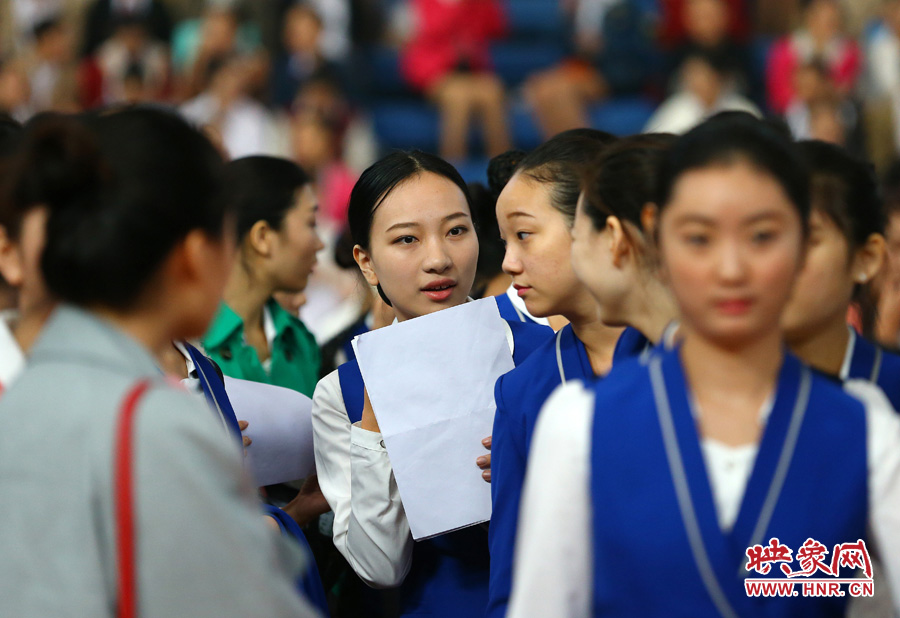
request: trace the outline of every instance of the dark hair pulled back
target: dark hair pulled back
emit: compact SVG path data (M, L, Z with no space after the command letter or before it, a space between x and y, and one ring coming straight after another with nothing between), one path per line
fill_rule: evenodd
M808 217L810 209L809 176L808 168L795 145L780 132L768 124L744 113L731 113L714 117L688 132L677 140L662 162L655 202L662 213L670 201L675 187L681 176L688 172L713 166L726 166L738 163L746 163L769 176L778 183L798 213L805 234L808 228Z
M578 198L581 191L582 174L586 166L602 152L609 144L614 143L617 138L610 134L599 130L582 128L566 131L555 136L525 156L517 166L516 171L539 183L551 185L550 196L553 207L562 214L569 226L573 224Z
M462 191L474 221L471 197L466 184L458 172L451 164L436 156L422 151L415 150L394 152L384 157L365 170L356 183L351 193L348 208L348 223L354 244L368 250L370 245L371 229L375 211L389 194L398 186L412 178L426 172L441 176L451 181Z
M583 181L583 208L596 230L601 231L605 228L607 218L611 216L633 225L639 230L643 231L641 216L644 206L654 201L659 170L662 161L677 138L670 134L645 134L624 138L606 149L586 171Z
M6 207L21 212L36 206L46 207L49 213L41 265L48 288L60 299L79 305L101 305L125 310L137 300L174 246L192 230L201 230L212 236L221 236L226 208L221 192L223 164L215 148L205 138L176 115L156 109L136 108L111 114L89 117L47 116L29 125L11 163L9 185L5 197Z
M295 163L286 159L267 156L251 156L232 161L226 165L226 193L234 205L236 213L238 240L243 239L257 221L264 221L275 230L280 230L286 213L295 205L297 191L311 182L309 175Z

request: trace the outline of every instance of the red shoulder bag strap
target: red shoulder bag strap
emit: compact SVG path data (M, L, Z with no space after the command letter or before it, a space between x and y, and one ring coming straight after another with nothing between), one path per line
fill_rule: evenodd
M134 436L133 430L138 402L150 386L150 381L144 380L135 385L127 394L122 403L116 428L114 462L114 487L119 595L118 604L118 618L135 618L137 614L137 595L135 553L134 506L133 486L134 482L133 472L134 454L133 448Z

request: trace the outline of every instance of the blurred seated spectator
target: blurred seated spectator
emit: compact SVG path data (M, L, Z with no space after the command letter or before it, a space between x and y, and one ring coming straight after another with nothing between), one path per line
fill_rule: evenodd
M6 2L7 13L0 4L0 38L9 37L0 44L0 54L11 56L22 51L34 42L35 29L42 23L57 18L63 13L64 5L62 0L16 0L12 2ZM5 25L4 20L9 20Z
M116 103L162 102L170 93L170 77L168 49L164 44L152 38L144 19L137 16L123 16L118 20L111 37L98 48L95 54L83 61L81 70L82 104L87 108Z
M68 26L64 24L60 17L52 17L37 24L34 30L32 43L25 51L10 63L10 70L18 71L28 83L29 97L26 105L28 112L32 114L47 111L72 112L78 111L77 93L78 85L77 67L74 61L73 41Z
M352 49L353 43L351 37L354 20L370 18L357 25L367 31L364 36L377 36L381 30L381 22L379 18L382 0L281 0L280 23L285 21L285 14L298 5L305 5L317 15L320 21L321 33L318 50L329 61L340 63L347 59Z
M748 99L736 92L728 60L714 53L697 51L688 56L680 70L680 90L665 100L646 124L645 132L682 134L686 132L709 117L723 111L742 111L761 117L759 109Z
M884 0L883 6L882 21L875 27L866 41L867 74L868 78L867 106L883 106L887 111L885 124L891 125L881 127L882 133L889 132L892 136L891 144L894 152L900 151L900 0Z
M181 113L191 122L199 126L210 126L215 134L221 135L222 144L229 157L235 159L258 154L278 154L272 150L275 143L274 128L267 109L248 95L254 69L252 60L237 54L212 59L207 65L207 88L198 96L181 106Z
M741 92L752 92L753 88L749 57L746 46L734 35L735 21L747 22L737 10L738 4L724 0L683 0L680 4L682 11L681 20L684 30L683 36L676 40L666 53L663 67L665 74L677 78L679 68L683 66L687 58L697 53L714 55L721 67L729 73L734 89ZM671 90L676 90L679 84L668 84Z
M811 0L804 9L802 27L790 35L781 39L774 44L768 58L766 73L767 99L771 111L779 115L784 115L795 97L795 73L798 67L818 59L827 67L836 92L843 97L853 93L861 69L862 57L856 42L844 33L842 8L838 0Z
M276 105L286 108L292 104L302 86L312 80L339 83L338 71L335 65L324 57L321 51L322 22L319 16L311 6L306 4L296 4L289 8L284 17L283 42L285 50L273 67L271 88L272 102Z
M666 49L674 49L697 37L698 24L690 12L691 8L687 5L691 4L692 0L659 0L660 43ZM742 43L747 41L750 31L751 22L748 17L747 0L723 0L725 32L728 39ZM710 24L710 31L719 26L717 24ZM718 16L712 18L718 20Z
M29 119L33 113L30 107L30 100L31 92L28 77L15 67L14 62L0 63L0 114L7 114L17 121L23 123Z
M292 118L292 139L294 160L313 178L319 205L319 214L324 220L324 227L334 231L343 229L347 223L347 209L351 192L358 176L342 160L342 151L343 131L346 120L338 117L330 117L318 111L300 109Z
M410 39L401 50L401 69L405 78L414 89L423 93L438 106L441 118L440 153L443 158L458 161L466 156L470 125L476 116L481 122L486 150L490 157L510 149L510 141L507 123L504 85L490 67L489 43L503 36L506 30L506 18L500 0L411 0L413 27Z
M144 20L152 37L165 43L170 41L172 31L171 18L164 2L160 0L96 0L87 10L85 16L82 51L82 55L86 57L92 55L98 47L113 34L116 25L124 18Z
M587 105L600 100L609 95L638 93L647 90L649 82L655 71L656 61L650 28L651 15L641 9L638 3L627 0L580 0L570 5L573 9L571 17L574 44L570 58L559 65L535 74L528 79L525 85L525 95L532 107L543 135L547 138L569 129L588 126Z
M860 113L853 101L837 92L827 67L819 59L796 68L794 79L794 99L786 111L785 118L794 139L799 140L817 139L847 147L861 155L862 135L859 120Z
M194 97L204 89L209 63L228 54L238 54L249 59L261 49L261 33L255 24L243 20L237 1L208 0L202 18L187 20L178 24L173 35L172 46L172 61L175 73L179 78L179 95L181 99ZM266 59L257 57L249 90L253 92L263 89L266 83Z

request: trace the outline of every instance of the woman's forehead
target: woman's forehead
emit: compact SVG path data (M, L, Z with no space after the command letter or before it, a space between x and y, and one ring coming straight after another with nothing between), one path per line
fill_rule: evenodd
M451 215L462 212L471 217L469 206L461 189L449 179L435 174L426 172L411 178L395 187L381 202L374 211L372 230L385 230L400 222L413 223L423 226L438 224Z

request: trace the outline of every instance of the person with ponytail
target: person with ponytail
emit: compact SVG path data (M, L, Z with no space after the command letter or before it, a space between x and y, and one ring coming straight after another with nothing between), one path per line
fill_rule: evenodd
M273 298L275 292L295 293L304 291L316 261L316 253L324 247L316 231L317 203L311 179L300 167L288 160L264 156L252 156L230 162L226 167L226 192L235 205L239 246L238 255L225 288L223 301L209 329L202 339L203 347L228 376L290 388L311 398L319 376L320 354L316 339L299 318L283 309Z
M892 590L896 612L900 587L900 420L880 390L862 380L842 386L809 368L785 349L781 318L803 265L809 210L809 173L794 145L765 123L740 117L713 119L680 137L661 162L654 220L662 276L670 287L680 313L679 343L671 349L656 349L647 360L631 359L601 382L561 386L543 408L532 444L517 540L516 571L509 617L729 617L814 617L844 615L850 595L748 595L753 579L800 584L786 575L810 573L805 556L824 546L825 579L840 545L883 556L886 571L874 584ZM782 551L783 564L762 564L753 557ZM839 579L865 574L841 560Z
M0 400L0 415L17 428L0 438L0 515L5 523L0 536L0 613L19 616L72 614L96 616L248 615L313 616L317 614L296 591L295 578L305 570L302 552L271 533L263 523L253 491L243 473L234 441L199 399L168 381L158 367L158 358L173 342L201 335L215 311L231 263L233 220L221 191L224 165L211 143L177 117L159 110L134 109L82 119L51 117L30 125L12 160L2 210L33 214L43 235L37 261L49 295L59 303L32 346L27 368Z
M670 345L676 330L677 308L667 286L660 278L651 225L658 170L676 136L666 134L645 134L622 139L604 151L586 171L572 232L572 264L576 275L597 301L601 318L605 324L626 327L614 353L615 360L641 354L666 340Z
M320 381L313 398L313 423L316 464L320 486L334 513L333 542L355 571L370 587L398 588L401 616L429 615L450 618L482 615L487 603L489 564L487 532L483 526L475 526L414 543L382 436L356 361L345 363ZM456 169L435 155L414 151L392 153L366 169L354 187L349 204L349 223L354 245L354 257L365 279L393 309L397 321L404 321L466 303L473 285L479 251L469 191ZM549 328L533 324L505 321L513 360L518 364L553 335ZM479 474L473 462L472 474Z
M876 176L870 165L837 146L817 141L805 141L798 145L812 171L811 190L810 238L804 266L783 317L786 340L794 353L812 367L842 380L859 379L874 383L883 390L895 409L900 409L900 355L883 349L870 340L876 316L870 286L885 264L886 250L883 215ZM863 333L857 333L847 322L848 312L854 305L861 310Z
M492 521L490 529L491 567L490 603L486 616L500 617L505 615L509 596L517 518L532 431L542 405L557 386L570 381L590 380L605 375L613 364L612 355L622 329L606 326L601 320L597 305L589 290L576 278L571 259L571 228L580 191L582 168L615 143L611 135L591 130L572 130L557 135L524 157L501 193L496 208L500 231L506 246L503 269L512 279L512 285L532 316L549 319L558 329L553 338L535 351L528 360L499 379L495 386L496 411L491 440L491 454L482 456L478 462L485 470L484 477L491 482L492 504Z

